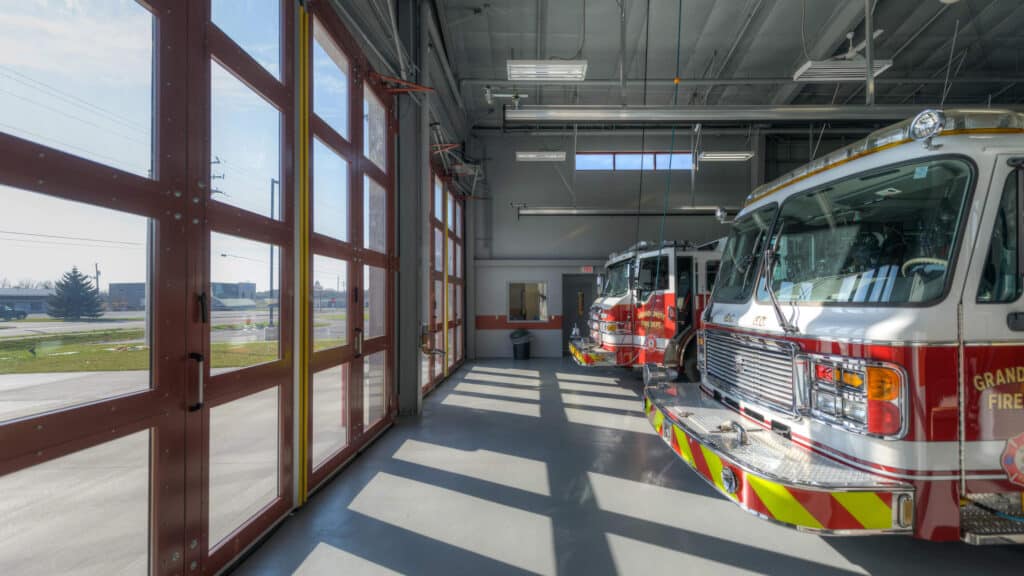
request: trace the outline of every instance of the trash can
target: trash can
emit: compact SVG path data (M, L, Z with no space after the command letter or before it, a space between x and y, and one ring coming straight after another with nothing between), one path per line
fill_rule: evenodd
M517 360L525 360L530 358L530 343L531 337L529 332L525 330L519 329L514 331L509 335L513 346L513 357Z

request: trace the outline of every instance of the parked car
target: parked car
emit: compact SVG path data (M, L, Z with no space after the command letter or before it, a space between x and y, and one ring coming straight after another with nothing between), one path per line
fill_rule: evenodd
M21 310L17 310L8 305L0 306L0 319L7 321L12 320L24 320L27 316L27 312Z

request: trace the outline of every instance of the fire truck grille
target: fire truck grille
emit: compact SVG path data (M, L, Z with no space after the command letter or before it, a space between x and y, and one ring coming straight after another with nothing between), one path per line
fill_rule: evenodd
M793 367L795 347L785 342L707 329L705 336L705 350L708 376L727 391L733 391L746 398L792 414L795 406Z

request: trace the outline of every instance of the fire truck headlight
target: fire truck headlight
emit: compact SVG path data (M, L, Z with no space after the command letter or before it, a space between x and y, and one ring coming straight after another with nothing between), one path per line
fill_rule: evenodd
M805 386L810 394L808 398L812 415L825 422L836 424L855 432L883 437L898 437L905 431L905 378L901 369L892 365L850 358L812 356L810 360L809 381Z
M939 133L943 129L945 122L945 116L943 112L939 110L925 110L916 116L912 122L910 128L910 136L915 140L925 140L933 137Z

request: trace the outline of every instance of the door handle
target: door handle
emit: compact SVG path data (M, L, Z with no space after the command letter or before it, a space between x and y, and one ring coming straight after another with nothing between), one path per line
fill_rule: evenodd
M1007 325L1010 330L1019 332L1024 330L1024 312L1015 312L1007 314Z
M354 344L355 348L355 357L357 358L362 357L363 347L363 330L360 328L354 328L355 336L355 340Z
M198 371L198 379L197 402L196 404L189 406L188 410L192 413L201 409L204 403L204 378L205 374L204 365L204 356L199 353L193 352L188 355L189 359L197 361Z

